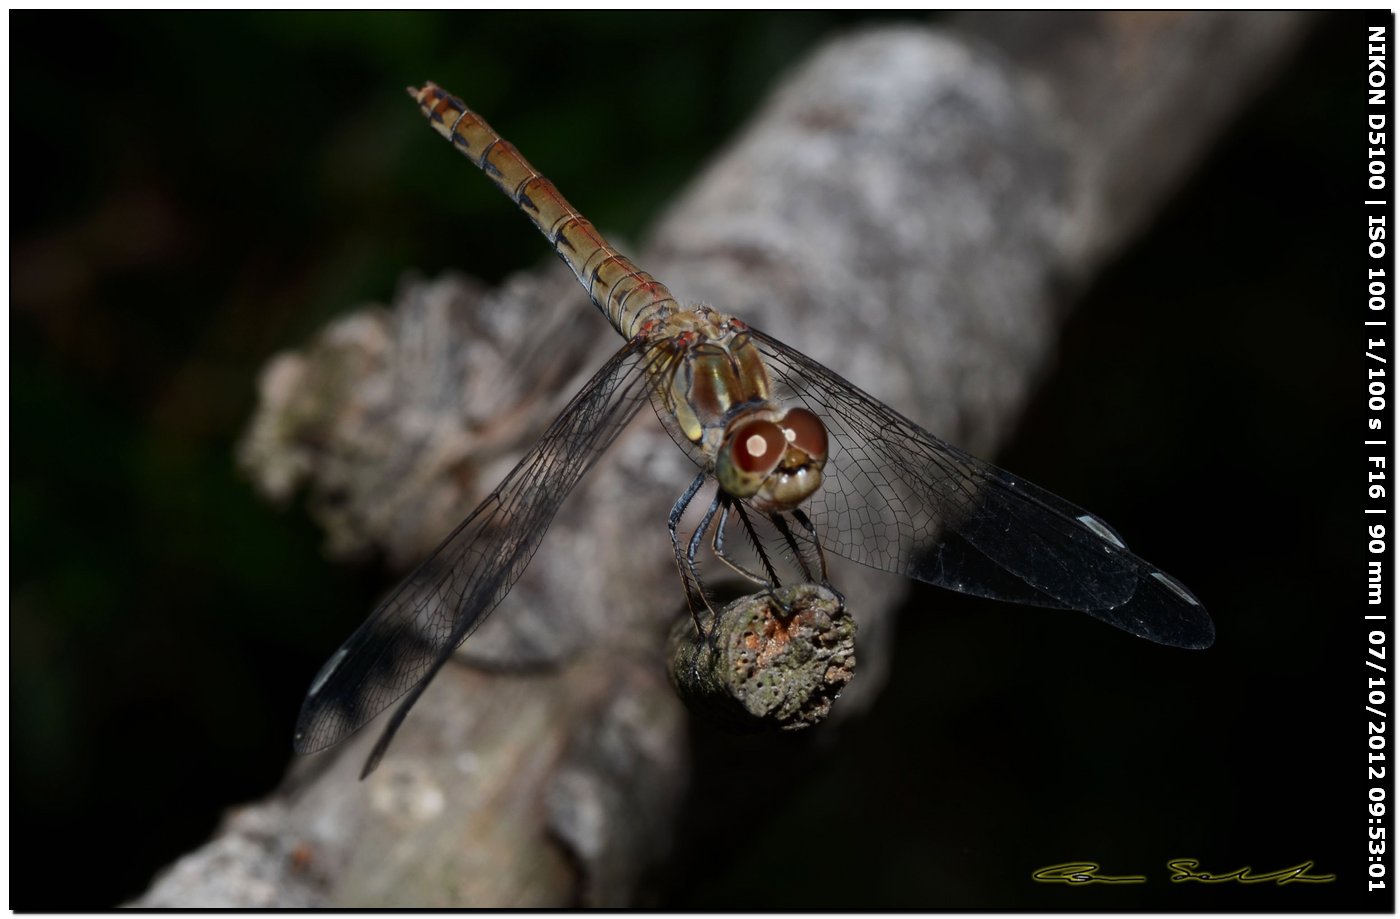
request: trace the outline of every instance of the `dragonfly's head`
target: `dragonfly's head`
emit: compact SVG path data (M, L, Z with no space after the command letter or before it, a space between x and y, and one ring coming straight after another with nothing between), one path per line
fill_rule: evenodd
M775 419L759 413L742 415L731 424L720 447L716 460L715 475L725 492L739 498L752 498L756 507L766 511L790 510L798 506L821 485L821 473L827 459L828 439L825 425L817 415L804 408L793 408Z

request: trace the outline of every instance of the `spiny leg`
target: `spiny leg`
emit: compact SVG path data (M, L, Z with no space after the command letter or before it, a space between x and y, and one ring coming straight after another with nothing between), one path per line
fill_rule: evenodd
M693 549L688 556L682 549L678 534L678 525L690 503L703 485L707 477L705 472L701 471L675 503L668 517L668 529L672 543L678 571L682 580L688 606L698 631L703 633L696 598L700 598L700 605L713 611L704 595L695 572L693 561Z
M734 501L733 506L747 535L757 554L767 574L766 582L771 589L781 586L781 581L758 534L749 518L744 505Z
M785 541L801 569L805 582L814 583L813 573L803 550L781 513L775 512L767 514L769 519Z
M717 492L689 541L685 561L690 576L698 588L699 594L711 616L711 623L718 622L718 613L711 604L704 588L703 580L700 576L696 560L703 535L710 527L716 512L720 506L722 492ZM700 626L697 618L697 629ZM703 635L704 630L700 629Z
M752 524L742 503L730 499L721 518L713 547L716 555L737 571L754 581L763 585L772 602L786 614L791 614L791 607L776 593L781 586L781 580L769 557L768 553ZM767 575L763 576L756 575L729 558L725 552L724 543L724 536L728 521L728 512L731 508L735 510L747 536Z
M767 577L755 573L727 554L725 547L725 533L728 525L730 508L735 506L731 500L726 500L711 544L712 550L716 557L741 576L758 584L762 584L771 591L777 578L756 540L754 540L755 548L772 577Z
M790 513L797 522L806 532L815 550L819 566L821 586L840 594L830 583L825 553L815 527L809 517L799 508L794 508Z

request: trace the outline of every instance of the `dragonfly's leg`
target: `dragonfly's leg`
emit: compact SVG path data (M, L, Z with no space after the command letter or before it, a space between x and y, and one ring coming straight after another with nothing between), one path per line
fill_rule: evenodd
M702 631L699 613L700 606L710 610L708 599L704 596L694 564L694 551L687 552L683 550L678 535L679 522L693 499L705 482L707 477L705 472L701 471L676 502L668 517L668 529L673 546L675 558L687 600L687 604L698 630ZM713 507L708 513L706 521L713 515ZM697 606L697 597L700 602Z
M744 573L751 579L764 585L766 592L777 607L783 610L784 616L791 613L790 605L784 601L777 591L781 586L781 580L761 540L755 530L742 503L735 502L731 505L736 512L747 536L762 564L767 576L758 576L731 563L731 566ZM718 536L715 549L717 555L724 559L722 531ZM726 518L729 507L726 506ZM727 519L721 523L727 523Z
M704 584L696 560L704 534L710 529L716 513L724 500L722 492L717 492L689 541L686 556L686 565L693 581L699 588L699 595L711 616L711 622L717 622L719 614L710 602L708 594L704 591Z
M754 528L742 503L735 502L733 506L762 564L767 576L763 580L772 587L781 587L781 581L760 538Z
M806 531L815 550L820 572L820 585L826 588L835 591L834 587L830 583L826 558L820 539L815 527L809 517L799 508L794 508L790 513L800 526Z
M725 534L728 526L730 509L735 505L730 501L725 501L718 525L715 530L711 545L714 555L739 575L771 590L776 579L776 575L770 578L755 573L727 554L725 544ZM766 567L771 571L771 567L767 563L767 557L761 555ZM761 547L757 550L762 553Z
M782 536L793 554L802 571L804 580L809 583L814 583L814 577L805 552L781 513L774 512L767 515L774 526Z

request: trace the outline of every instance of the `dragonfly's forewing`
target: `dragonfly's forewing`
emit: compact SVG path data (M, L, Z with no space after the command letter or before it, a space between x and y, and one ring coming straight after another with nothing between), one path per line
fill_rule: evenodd
M563 500L648 398L648 379L672 356L631 342L609 360L554 421L543 436L491 495L413 572L379 606L322 668L304 701L296 729L295 748L300 754L318 751L339 742L398 699L409 694L378 742L365 771L371 770L405 714L440 667L507 594L529 562Z
M1079 610L1139 636L1165 644L1189 648L1208 647L1214 640L1214 627L1203 606L1182 584L1131 553L1115 532L1095 516L1046 491L947 444L812 359L761 332L753 331L777 383L825 419L832 444L821 487L810 499L809 511L825 547L857 562L969 594L1014 602Z

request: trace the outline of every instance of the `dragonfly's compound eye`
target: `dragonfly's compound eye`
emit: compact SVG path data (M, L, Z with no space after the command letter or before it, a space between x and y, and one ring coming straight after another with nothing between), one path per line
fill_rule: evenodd
M715 474L722 488L734 497L748 497L755 494L782 459L787 448L787 439L782 429L771 421L759 420L747 423L733 430L719 452Z
M819 469L823 467L827 457L828 443L826 427L818 416L805 408L794 408L788 411L780 423L788 442L803 452Z

